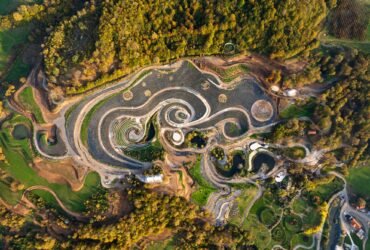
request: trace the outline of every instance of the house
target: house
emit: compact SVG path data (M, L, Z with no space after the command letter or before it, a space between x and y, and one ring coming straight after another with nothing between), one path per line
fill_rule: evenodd
M317 133L317 131L315 130L309 130L308 133L308 135L316 135Z
M355 229L357 231L361 229L362 229L362 225L354 218L352 218L350 222L351 225L353 229Z

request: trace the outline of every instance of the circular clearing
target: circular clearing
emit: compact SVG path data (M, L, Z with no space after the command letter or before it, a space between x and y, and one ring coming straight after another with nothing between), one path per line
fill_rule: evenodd
M220 94L218 97L218 102L221 103L226 103L228 99L226 95L224 94Z
M251 113L254 119L261 122L267 121L272 118L273 114L273 107L271 103L265 100L258 100L253 104L251 109Z
M290 231L293 232L297 232L301 230L302 226L302 219L298 216L290 214L284 218L284 227Z
M285 240L285 234L284 230L281 226L277 226L279 227L274 228L271 233L272 239L275 241L280 242L284 242Z
M31 135L29 128L26 125L22 124L18 124L16 125L15 125L12 131L12 136L17 140L22 140L30 137Z
M146 97L150 97L152 94L150 90L145 90L144 94Z
M128 101L132 100L133 96L133 94L129 89L127 92L126 90L123 94L123 99L126 101Z
M261 224L262 223L267 226L271 226L272 225L276 222L276 218L275 214L273 210L269 208L264 208L261 212L259 217L260 217Z

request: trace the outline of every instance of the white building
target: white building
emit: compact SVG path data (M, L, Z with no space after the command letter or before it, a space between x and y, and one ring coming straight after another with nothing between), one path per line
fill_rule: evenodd
M254 142L249 145L250 150L254 151L260 148L264 148L264 146L257 142Z
M161 174L157 175L149 176L140 175L137 175L137 177L141 182L148 183L159 183L163 182L163 175Z
M275 181L279 183L283 181L287 175L285 171L282 171L278 173L275 178Z
M295 89L286 89L284 92L284 96L293 97L297 95L298 93L299 92Z

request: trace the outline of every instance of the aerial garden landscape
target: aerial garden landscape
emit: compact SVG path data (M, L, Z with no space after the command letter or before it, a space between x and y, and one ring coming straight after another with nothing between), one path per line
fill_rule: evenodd
M312 0L308 3L292 0L163 1L89 0L0 0L0 249L313 249L370 249L370 171L369 152L370 110L369 106L370 58L370 3L364 0Z

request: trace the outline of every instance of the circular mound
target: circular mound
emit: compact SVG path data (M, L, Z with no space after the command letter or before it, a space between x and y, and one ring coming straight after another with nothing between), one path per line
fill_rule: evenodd
M298 216L290 214L284 218L284 224L285 228L292 232L297 232L301 230L302 226L302 219Z
M123 99L126 101L128 101L132 100L133 96L133 94L129 89L127 92L126 90L123 94Z
M144 94L146 97L150 97L152 94L152 92L148 89L146 90L145 90Z
M28 138L30 138L31 134L30 130L29 129L26 125L22 124L18 124L16 125L15 125L12 131L12 136L17 140L22 140Z
M228 99L226 95L224 94L220 94L218 97L218 102L221 103L226 103Z
M285 240L285 234L284 229L279 226L275 228L274 228L271 233L271 236L274 241L280 242L284 242Z
M261 212L259 217L260 217L261 224L262 223L267 226L270 226L274 224L276 220L274 211L272 209L268 208L264 208Z
M261 122L267 121L271 119L273 115L273 107L271 103L265 100L259 100L252 104L251 113L254 119Z

